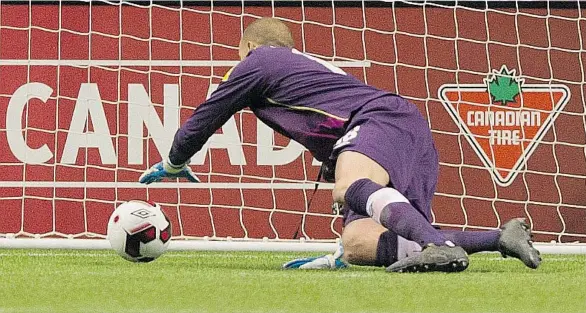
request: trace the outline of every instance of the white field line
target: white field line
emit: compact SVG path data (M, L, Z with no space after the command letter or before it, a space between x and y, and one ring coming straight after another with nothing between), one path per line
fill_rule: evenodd
M118 67L147 66L176 67L182 66L185 67L231 67L237 65L239 61L225 60L215 60L211 61L203 60L94 60L71 59L67 60L63 59L59 60L55 59L0 59L0 66L75 66L79 67L96 66L114 66ZM372 62L366 61L333 61L332 64L339 67L348 68L357 68L370 67Z
M34 187L41 188L127 188L131 189L135 188L144 189L142 188L163 189L283 189L306 190L313 190L315 187L315 183L191 183L187 182L177 183L158 183L147 185L136 182L91 182L69 181L0 181L0 188L30 188ZM319 183L318 189L329 190L333 190L333 184L329 183Z

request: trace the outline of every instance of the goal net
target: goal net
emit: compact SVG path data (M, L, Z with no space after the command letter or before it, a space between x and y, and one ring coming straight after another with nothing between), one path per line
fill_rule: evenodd
M526 217L532 226L536 241L586 242L586 123L584 89L583 37L586 27L579 2L558 7L540 7L524 2L506 6L482 2L468 6L426 2L301 2L227 3L165 2L17 3L0 1L0 209L0 240L4 246L32 237L48 244L56 238L104 239L109 216L119 203L132 199L149 199L160 203L172 222L174 239L209 239L185 242L209 242L216 247L233 242L300 242L308 250L312 243L333 243L342 231L341 218L331 212L331 184L321 183L313 194L319 164L298 144L274 133L246 110L235 114L192 160L192 167L203 183L167 182L146 186L136 183L140 174L168 152L176 129L217 85L223 75L237 63L237 46L244 27L261 16L282 18L292 30L297 49L329 61L371 85L396 93L414 102L429 122L440 156L440 175L433 207L434 224L455 229L494 229L512 217Z

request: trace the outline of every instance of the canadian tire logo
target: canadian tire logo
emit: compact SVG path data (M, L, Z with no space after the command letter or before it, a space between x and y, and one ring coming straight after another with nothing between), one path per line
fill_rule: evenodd
M446 84L439 87L438 94L444 106L495 180L500 186L507 186L511 184L522 169L570 98L570 92L566 86L558 84L526 84L522 78L517 77L514 69L510 70L503 65L499 71L495 70L484 80L484 84Z

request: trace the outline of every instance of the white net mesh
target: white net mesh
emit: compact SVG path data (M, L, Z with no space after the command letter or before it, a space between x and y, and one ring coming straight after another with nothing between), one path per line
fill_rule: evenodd
M342 222L330 213L330 185L322 183L308 209L318 168L306 150L260 125L249 110L237 114L213 137L208 147L193 159L193 170L201 177L203 184L167 183L146 188L136 183L139 174L168 151L174 132L236 61L238 41L243 28L259 16L274 16L283 19L292 30L298 49L334 62L349 73L373 85L397 93L413 101L430 122L440 156L440 176L434 206L435 223L462 229L492 229L511 217L526 216L532 224L537 240L586 241L586 116L584 112L583 11L577 3L564 8L485 7L483 2L470 7L428 3L307 2L263 5L196 5L189 3L144 4L100 2L77 4L59 2L52 4L0 3L0 136L2 177L0 183L0 235L56 237L104 237L108 216L121 201L148 198L161 204L174 224L175 238L253 238L331 240L339 237ZM539 112L538 124L482 125L466 119L469 111L492 111ZM508 86L521 86L515 91L487 87L498 79L507 79ZM489 130L495 139L503 140L500 145L490 141ZM496 76L504 66L509 72ZM507 95L511 101L498 101Z

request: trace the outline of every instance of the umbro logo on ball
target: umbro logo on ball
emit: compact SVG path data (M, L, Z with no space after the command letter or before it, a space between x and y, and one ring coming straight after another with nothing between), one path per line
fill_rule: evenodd
M139 209L130 213L130 214L144 219L148 217L156 215L154 213L146 209Z

